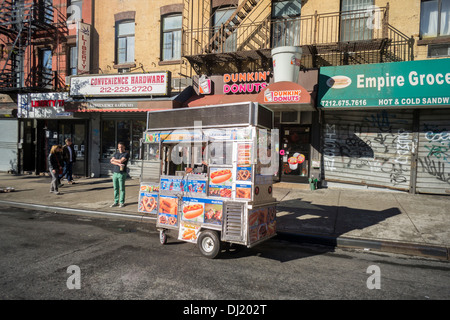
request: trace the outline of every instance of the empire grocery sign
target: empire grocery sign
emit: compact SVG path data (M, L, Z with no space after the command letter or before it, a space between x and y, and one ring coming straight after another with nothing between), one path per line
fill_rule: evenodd
M377 64L333 67L324 67L320 69L319 86L319 107L323 108L386 107L410 107L417 106L422 107L438 105L450 105L450 58L443 59Z
M157 73L137 73L106 75L97 75L72 77L70 83L70 96L94 96L138 96L167 95L169 94L170 72L159 72Z

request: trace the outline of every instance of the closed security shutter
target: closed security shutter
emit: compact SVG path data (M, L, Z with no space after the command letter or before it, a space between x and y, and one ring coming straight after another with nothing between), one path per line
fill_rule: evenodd
M18 131L18 123L17 119L12 120L0 119L0 129L1 127L0 136L0 149L2 152L0 159L0 171L6 172L10 170L17 171L17 153Z
M390 188L408 191L410 187L411 165L413 112L409 110L374 110L370 111L325 111L325 119L323 127L323 153L324 179L328 181L358 184L369 186Z
M419 138L419 144L417 168L417 173L416 192L421 193L450 194L450 109L436 109L434 110L421 110L419 123L420 127Z

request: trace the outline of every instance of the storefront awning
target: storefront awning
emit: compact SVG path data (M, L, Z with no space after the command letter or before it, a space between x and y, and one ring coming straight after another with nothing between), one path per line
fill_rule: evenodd
M17 117L17 104L13 102L7 102L5 103L0 103L0 118L13 118Z
M185 102L184 107L196 107L209 106L233 103L248 102L248 101L257 102L264 105L274 111L315 111L314 103L311 97L311 93L297 83L289 82L280 82L271 84L257 94L231 94L195 95Z
M143 112L181 108L186 100L192 96L193 92L192 87L186 87L181 93L168 97L156 97L152 98L148 97L133 97L111 98L94 98L74 99L65 103L65 110L68 112L104 112L108 113L115 112Z

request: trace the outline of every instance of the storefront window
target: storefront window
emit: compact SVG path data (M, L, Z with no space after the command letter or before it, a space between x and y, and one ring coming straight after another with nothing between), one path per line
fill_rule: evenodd
M116 148L115 121L113 120L109 120L107 121L102 121L102 159L107 159L111 157L114 153Z
M143 157L140 153L140 140L143 136L143 132L145 131L146 125L146 121L137 120L133 120L135 121L132 121L132 143L131 158L134 159L140 159Z
M272 1L272 17L273 21L272 30L272 43L273 47L286 46L299 46L300 28L300 20L298 19L301 13L301 0L288 0L286 1Z
M116 150L118 142L123 142L130 153L130 158L134 160L141 159L140 146L140 140L145 130L146 122L139 120L104 120L102 123L102 159L110 159Z
M126 120L124 121L117 121L117 138L116 143L121 142L125 144L127 150L129 150L130 142L130 122L132 121Z

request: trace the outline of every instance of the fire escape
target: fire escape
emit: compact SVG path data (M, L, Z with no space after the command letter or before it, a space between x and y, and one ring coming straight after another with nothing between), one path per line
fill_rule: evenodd
M41 92L59 90L63 89L65 78L60 72L60 58L62 54L62 44L65 40L67 35L66 18L48 1L38 0L26 1L0 0L0 46L1 50L0 61L0 92L10 93L17 92Z
M191 66L193 71L198 74L211 74L223 72L240 72L271 69L271 49L280 46L301 46L303 50L302 68L314 68L325 66L377 63L399 61L408 61L413 59L413 40L389 24L389 3L373 12L366 10L343 11L331 13L321 13L317 11L311 15L303 15L292 18L273 18L272 13L272 0L243 0L235 9L229 18L219 26L212 26L212 10L208 0L184 0L182 56L185 60L181 74L187 74L187 64Z

